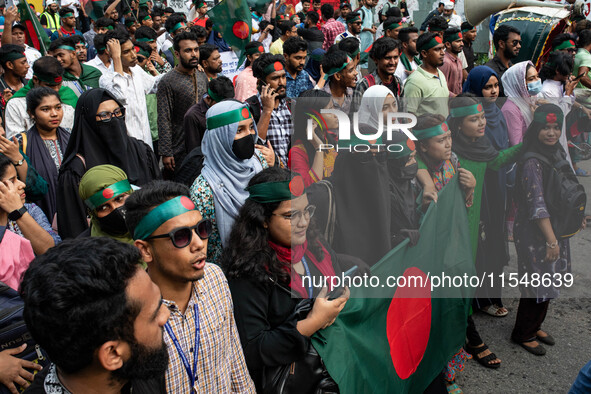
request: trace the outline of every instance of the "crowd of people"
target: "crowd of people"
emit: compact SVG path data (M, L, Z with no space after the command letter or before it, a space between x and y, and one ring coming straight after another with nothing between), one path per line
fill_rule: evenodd
M492 34L495 57L479 65L473 46L478 34L488 34L460 18L452 1L437 3L422 24L413 22L404 0L360 0L358 4L317 0L280 0L252 8L252 37L243 50L245 64L237 74L223 67L222 54L233 50L208 14L208 2L193 0L183 13L151 0L107 0L98 19L83 6L47 0L38 20L52 42L43 54L26 42L32 33L15 6L2 9L4 22L0 49L1 83L0 172L0 281L19 293L24 303L23 320L45 362L33 363L23 356L25 347L0 351L0 384L13 393L84 393L89 392L198 393L336 393L340 390L314 348L311 338L337 321L353 290L313 286L305 277L329 278L349 273L371 275L372 267L399 244L417 245L424 214L455 177L466 201L468 249L477 272L501 276L514 243L520 276L566 278L571 272L570 237L586 227L585 194L576 177L588 174L577 165L591 120L591 103L584 89L591 89L591 22L573 15L564 33L554 36L549 57L538 70L530 60L512 64L523 44L519 29L502 23ZM437 368L437 377L424 385L425 393L462 393L455 380L469 358L488 368L500 368L503 363L479 333L471 313L484 313L501 318L511 313L503 304L499 283L476 290L468 314L460 318L467 342ZM543 327L550 300L559 297L562 281L523 284L511 340L531 354L543 356L556 341ZM400 130L381 134L387 125L407 123L391 116L396 113L413 114L412 139ZM590 366L585 368L572 389L577 394L591 388ZM343 139L339 111L349 117L355 131Z

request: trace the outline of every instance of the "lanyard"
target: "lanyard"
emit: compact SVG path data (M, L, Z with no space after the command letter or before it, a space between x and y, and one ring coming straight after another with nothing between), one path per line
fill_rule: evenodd
M312 279L308 265L305 259L305 257L302 257L302 263L304 267L307 277L311 279L309 280L310 284L308 288L309 299L313 298L313 294Z
M194 388L197 377L197 364L199 349L200 330L199 315L199 311L197 302L194 303L195 321L195 336L194 355L193 370L192 370L188 360L178 340L171 327L169 322L165 323L165 328L167 332L174 344L188 374L190 380L192 393L196 389Z

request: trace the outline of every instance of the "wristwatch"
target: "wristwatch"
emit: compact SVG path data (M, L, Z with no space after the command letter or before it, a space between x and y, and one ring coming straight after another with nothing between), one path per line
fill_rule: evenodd
M8 219L12 221L16 221L22 217L27 211L27 208L23 205L20 209L16 210L13 211L8 214Z
M13 165L17 166L21 166L24 162L25 161L24 158L24 156L21 160L14 162L13 161Z

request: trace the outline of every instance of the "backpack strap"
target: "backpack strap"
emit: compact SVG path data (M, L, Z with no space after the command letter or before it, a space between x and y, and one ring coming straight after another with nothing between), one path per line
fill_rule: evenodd
M375 79L375 78L372 74L368 74L364 77L368 82L368 88L375 85L376 84Z
M521 158L522 162L524 162L531 158L535 158L542 162L543 163L549 165L550 167L554 167L547 158L540 154L535 152L525 152Z

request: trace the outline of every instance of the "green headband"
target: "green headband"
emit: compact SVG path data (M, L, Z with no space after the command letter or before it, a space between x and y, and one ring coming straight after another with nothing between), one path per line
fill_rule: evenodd
M252 55L258 53L264 53L264 49L262 45L261 45L257 47L252 47L246 50L246 55Z
M127 27L131 27L134 23L135 24L136 21L132 19L127 19L125 20L125 24Z
M331 76L343 70L352 60L349 56L347 56L347 60L340 66L335 67L325 72L324 79L326 80Z
M218 103L225 99L222 97L213 92L210 88L208 88L207 93L214 101Z
M196 8L200 8L204 6L205 5L207 4L203 1L195 0L193 2L196 6Z
M113 30L114 29L112 25L111 25L104 27L108 30Z
M362 22L362 17L361 19L360 15L357 15L351 18L346 20L346 22L347 24L359 22Z
M75 15L71 12L70 12L66 14L61 17L62 18L67 18L72 17Z
M419 130L413 129L413 133L418 140L423 140L431 138L440 135L444 134L450 130L446 122L441 123L443 124L437 125L423 130Z
M253 185L244 189L250 193L249 199L261 204L280 202L290 200L293 198L301 196L304 192L304 182L301 176L297 175L290 181L270 182Z
M94 210L100 206L106 203L112 199L124 193L131 191L132 188L127 178L123 180L115 183L97 192L84 201L87 206L92 210Z
M399 144L398 145L403 148L399 151L394 151L396 152L390 151L390 154L389 152L390 157L396 159L409 156L416 149L414 141L410 139L407 139L406 141Z
M235 123L239 122L243 120L252 118L252 115L247 107L243 107L207 118L206 121L207 129L210 130L214 129ZM208 92L209 95L209 89Z
M444 38L444 42L452 42L461 39L463 39L463 36L461 32L457 32L457 33L450 35L445 36Z
M563 42L555 48L553 49L556 50L560 50L572 48L576 48L576 46L573 40L567 40Z
M178 196L163 203L157 206L153 209L145 216L141 220L136 227L134 233L133 238L143 240L147 238L165 222L179 215L195 210L195 205L188 196Z
M469 27L471 28L466 28L461 30L462 34L463 33L470 31L474 29L474 27Z
M134 46L134 49L138 55L140 55L146 58L150 57L150 53L137 46Z
M186 24L185 23L181 21L172 27L170 32L168 33L175 33L178 29L185 28L186 28Z
M136 41L139 42L151 42L155 41L154 39L146 37L142 37L144 38L137 38Z
M355 57L360 53L360 49L358 48L352 55L351 53L351 57Z
M284 70L284 68L281 62L277 61L275 61L275 62L265 67L263 71L265 76L267 76L272 73L278 71Z
M562 113L550 112L549 113L540 111L536 111L534 114L534 121L540 123L544 124L551 123L558 123L561 127L562 125L564 116Z
M450 110L450 116L456 118L464 117L466 116L479 114L483 113L483 107L481 103L477 103L472 105L460 107L452 108Z
M403 26L402 22L397 22L399 23L394 22L396 23L393 23L384 28L384 31L397 29L398 28L402 28Z
M61 45L56 49L63 49L71 51L75 51L75 48L68 45Z
M142 20L142 21L151 20L151 16L150 15L146 15Z
M3 56L3 60L6 61L13 61L27 56L24 53L20 52L10 52Z
M437 35L434 37L429 41L425 43L420 47L416 47L419 53L424 50L429 50L443 43L443 42L440 36Z
M43 82L56 85L62 82L63 80L62 76L60 76L54 77L38 73L34 73L34 76L39 80Z

